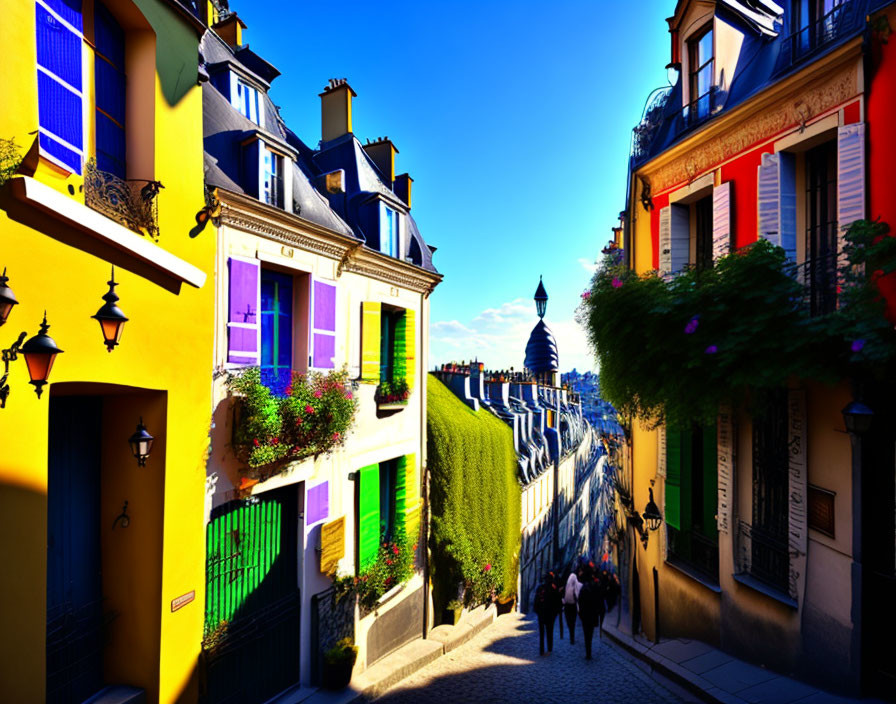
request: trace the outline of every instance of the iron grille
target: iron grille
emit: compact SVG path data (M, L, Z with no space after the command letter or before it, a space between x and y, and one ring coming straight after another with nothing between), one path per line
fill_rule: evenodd
M842 2L820 18L808 23L787 37L782 44L776 68L777 72L785 71L800 62L815 54L856 28L856 20L860 15L855 0L843 0Z
M835 252L827 255L813 258L795 266L795 275L797 280L803 287L804 291L801 304L813 316L823 315L833 312L837 306L838 268L838 257Z
M718 542L694 530L677 530L671 526L667 526L668 546L669 555L677 561L713 582L718 584L719 565Z
M751 576L774 589L795 599L797 596L789 581L789 552L786 540L768 533L755 525L751 525L739 520L738 535L737 571Z
M687 104L682 111L683 124L685 130L692 128L708 119L717 112L720 107L718 99L718 87L712 86L709 91Z
M84 175L85 204L96 211L135 232L148 235L155 240L159 238L158 215L158 192L164 186L158 181L139 179L123 179L97 168L95 159L89 159L86 165Z

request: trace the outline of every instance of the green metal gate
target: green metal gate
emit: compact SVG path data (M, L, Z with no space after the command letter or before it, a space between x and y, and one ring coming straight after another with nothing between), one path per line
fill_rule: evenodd
M263 702L299 681L300 607L297 561L298 537L297 487L292 486L255 497L250 501L233 501L215 510L207 529L207 578L204 661L204 701L210 704L229 702Z

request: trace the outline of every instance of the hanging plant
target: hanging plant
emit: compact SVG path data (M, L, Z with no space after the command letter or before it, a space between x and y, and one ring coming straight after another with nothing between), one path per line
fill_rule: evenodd
M885 305L875 282L896 269L896 239L887 236L889 228L881 223L858 221L847 232L843 260L838 272L840 306L830 314L812 316L805 304L809 294L783 250L763 239L718 260L714 267L703 270L687 269L672 277L662 277L655 271L639 276L625 267L617 249L605 251L602 265L593 278L590 297L581 301L576 319L583 325L601 368L601 392L623 416L632 415L649 422L679 425L713 421L721 402L745 400L748 389L761 391L780 387L792 376L834 382L848 375L881 376L891 375L896 354L896 334L884 314Z
M259 367L248 367L236 374L230 376L227 383L231 393L237 396L239 405L233 443L237 455L248 466L250 477L267 478L288 462L311 456L329 453L341 446L353 424L357 408L357 401L347 386L348 376L345 369L324 374L315 372L307 376L294 372L285 396L274 396L262 382Z

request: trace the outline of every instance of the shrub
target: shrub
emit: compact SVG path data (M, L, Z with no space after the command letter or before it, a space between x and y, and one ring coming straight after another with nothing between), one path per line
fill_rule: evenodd
M351 662L353 665L357 657L358 648L349 637L340 640L331 648L324 652L324 658L327 663L333 665Z
M445 608L457 595L457 584L464 584L464 600L468 605L482 603L498 593L515 590L521 526L520 519L521 492L517 476L517 464L511 428L486 410L472 411L435 377L429 376L427 387L428 414L427 419L428 462L430 474L431 535L434 599L437 612Z
M840 269L840 307L831 314L811 316L805 302L808 293L782 249L763 239L721 258L714 267L701 271L689 269L666 279L654 272L638 275L624 267L619 249L608 249L589 290L583 294L577 318L584 327L600 364L602 394L623 415L684 427L694 422L712 422L721 402L744 402L749 388L752 402L763 397L765 391L783 386L791 376L833 382L846 375L889 376L896 351L896 336L884 315L884 304L873 281L894 268L896 241L885 235L889 227L860 220L846 234L845 263Z
M234 434L234 445L239 456L253 470L267 468L266 474L272 474L272 465L306 457L330 452L342 445L353 423L357 407L357 401L346 387L348 373L344 370L323 374L315 372L307 376L293 372L292 382L283 397L274 396L268 387L261 383L259 367L249 367L228 378L229 391L239 396L240 411Z
M334 581L334 587L337 597L341 599L349 595L355 595L358 599L362 612L366 613L374 609L384 594L398 585L406 582L414 575L415 559L418 546L411 538L401 535L392 542L385 542L381 546L376 560L356 576L349 575L336 577Z

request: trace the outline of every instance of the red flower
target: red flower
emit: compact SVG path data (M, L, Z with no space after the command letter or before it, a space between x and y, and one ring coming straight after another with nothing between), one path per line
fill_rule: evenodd
M394 545L393 548L393 552L395 555L399 555L400 551L398 545Z
M334 432L332 438L333 436L333 441L338 441L340 437L340 433L338 432Z
M297 426L302 424L303 420L300 416L299 418L296 419L296 424Z
M394 579L390 576L386 578L385 582L386 583L384 584L388 586L393 580Z
M305 406L305 413L310 414L314 412L314 409L310 404Z
M260 445L259 441L257 438L253 438L253 443L255 447L259 447Z
M275 437L271 439L272 444L277 445L279 444L279 438L277 437Z
M393 565L393 561L390 559L386 559L386 565L391 566Z
M313 394L315 398L321 398L322 396L322 392L318 389Z
M489 572L492 568L492 566L490 563L486 563L483 569L484 569L485 572Z

